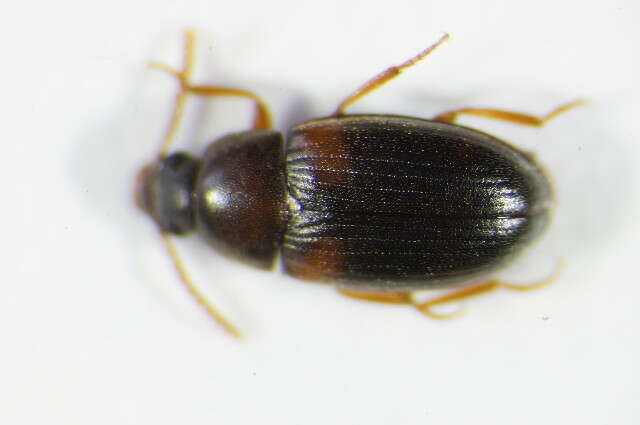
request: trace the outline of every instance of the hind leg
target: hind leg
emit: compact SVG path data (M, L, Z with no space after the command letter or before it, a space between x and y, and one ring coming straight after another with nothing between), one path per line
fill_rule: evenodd
M424 314L435 319L449 319L457 317L461 315L466 311L464 307L452 313L439 313L433 310L437 306L448 304L465 300L495 291L502 288L520 292L536 290L549 285L558 277L560 268L548 278L530 285L518 285L496 280L466 286L432 299L426 301L420 302L415 299L413 292L380 292L358 291L351 288L337 288L341 294L349 297L367 301L395 304L409 305L414 307Z
M432 119L439 121L453 123L462 115L468 115L481 117L504 121L527 126L542 127L550 120L563 113L577 106L583 105L587 101L583 100L578 100L559 106L546 115L541 117L533 115L496 109L482 108L465 108L443 112Z

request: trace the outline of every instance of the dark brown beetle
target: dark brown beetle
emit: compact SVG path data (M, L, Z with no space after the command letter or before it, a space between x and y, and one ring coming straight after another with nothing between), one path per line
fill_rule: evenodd
M414 301L411 291L456 286L487 277L514 258L548 227L552 204L551 186L541 169L529 155L488 134L452 123L461 113L538 127L580 102L564 105L542 118L524 114L492 109L462 109L445 112L432 120L390 115L344 115L346 107L422 59L447 39L447 35L415 57L374 77L340 104L333 116L298 124L287 137L271 129L271 119L265 103L254 93L225 87L192 85L189 80L193 65L195 36L187 31L184 71L178 71L161 64L152 64L176 76L181 85L172 122L158 160L145 167L140 174L136 192L138 203L158 224L183 282L214 318L236 337L240 333L209 304L189 279L168 236L197 231L222 252L263 269L272 269L279 253L285 273L304 280L335 283L344 294L366 300L410 304L429 316L443 318L452 316L434 313L432 306L504 287L526 291L547 284L549 280L525 287L494 280L461 288L450 294L425 302ZM167 154L188 94L207 96L236 96L252 99L256 106L254 129L225 136L209 145L201 159L182 153Z

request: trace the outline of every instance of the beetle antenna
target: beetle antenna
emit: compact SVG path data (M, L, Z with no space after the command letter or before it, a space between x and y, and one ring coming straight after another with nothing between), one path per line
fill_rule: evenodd
M162 239L173 262L181 281L191 295L206 312L208 316L225 329L229 334L238 339L242 339L242 333L215 308L193 282L188 274L184 265L178 254L177 250L170 237L169 233L165 232L161 232Z
M168 150L174 139L183 116L188 93L189 82L194 68L196 35L194 29L186 29L185 34L183 64L183 69L179 71L171 67L161 63L153 62L149 64L150 67L160 69L176 77L180 83L180 90L176 96L172 118L164 136L164 140L159 153L160 158L166 157Z
M266 103L255 93L245 90L227 87L211 85L191 85L191 78L194 70L196 43L196 33L194 29L188 28L185 32L184 53L182 70L177 70L163 63L153 62L148 66L167 72L178 80L180 88L175 100L171 121L167 128L159 154L160 159L165 158L176 134L183 116L187 99L189 94L208 97L239 97L249 99L254 102L254 114L253 129L273 129L273 124L270 112Z

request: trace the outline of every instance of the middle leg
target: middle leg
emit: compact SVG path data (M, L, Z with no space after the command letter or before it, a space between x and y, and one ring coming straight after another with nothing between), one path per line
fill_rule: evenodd
M360 99L399 75L402 71L414 65L431 53L448 39L451 37L445 33L437 42L423 50L422 52L399 65L390 67L369 80L341 102L333 115L337 117L344 115L346 108Z

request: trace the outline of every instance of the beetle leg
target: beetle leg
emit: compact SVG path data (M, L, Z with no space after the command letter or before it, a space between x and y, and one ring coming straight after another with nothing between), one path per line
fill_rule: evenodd
M464 312L464 308L456 312L447 314L443 314L432 312L428 303L420 303L415 300L412 292L385 292L359 291L351 289L342 288L338 288L338 291L343 295L361 300L375 302L397 304L411 305L417 308L423 313L433 318L440 319L446 319L456 317L460 315ZM435 304L441 304L448 301L440 301Z
M413 302L412 297L410 292L381 292L359 291L356 290L338 287L338 291L343 295L354 298L366 301L397 304L412 304Z
M540 289L552 283L559 275L562 267L558 267L554 273L549 277L539 282L527 285L518 285L495 280L471 285L423 302L416 301L412 292L377 292L359 291L351 289L342 288L338 288L339 292L346 296L367 301L397 304L413 305L422 313L432 318L439 319L449 319L457 317L463 314L467 310L463 307L452 313L439 313L434 311L433 307L460 301L495 291L501 288L518 291L528 291Z
M432 308L436 306L450 303L466 299L497 290L500 286L500 282L494 280L465 287L432 299L427 301L414 304L417 309L424 314L430 317L438 319L447 319L456 317L464 313L465 309L464 307L453 313L445 314L435 312Z
M449 34L445 33L437 42L423 50L417 55L411 58L399 65L390 67L375 76L369 80L341 102L333 115L338 116L344 115L346 108L368 94L397 76L404 70L414 65L432 52L449 38Z
M468 286L421 303L414 303L415 307L423 313L431 317L441 319L446 319L458 316L463 310L450 314L444 314L436 313L431 309L438 305L446 304L463 300L494 291L501 288L523 292L540 289L549 285L555 281L563 269L563 264L560 264L552 274L552 275L541 281L527 285L520 285L504 282L497 280L493 280Z
M195 86L189 86L186 88L189 93L202 96L211 97L219 96L220 97L242 97L252 99L255 104L255 108L253 124L253 129L272 129L273 127L272 119L268 107L264 101L257 95L255 93L244 90L219 86L205 85L199 85Z
M176 77L180 84L180 90L176 97L172 118L166 133L163 144L160 151L160 157L165 157L176 133L183 115L187 96L189 94L210 97L222 96L243 97L253 100L255 104L255 112L253 124L254 129L272 129L272 122L269 110L265 102L255 93L244 90L212 85L192 85L190 81L194 69L195 57L195 50L196 34L194 30L190 29L185 31L185 39L183 65L182 70L177 70L165 64L153 62L149 64L150 67L162 70Z
M549 113L542 117L521 113L496 109L482 108L464 108L445 112L436 116L433 120L451 123L455 122L460 115L470 115L510 122L522 125L541 127L553 118L577 106L583 105L586 101L581 99L559 106Z

